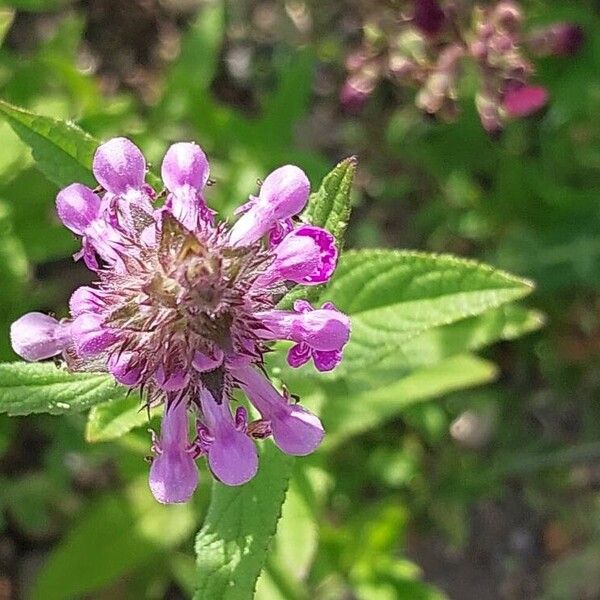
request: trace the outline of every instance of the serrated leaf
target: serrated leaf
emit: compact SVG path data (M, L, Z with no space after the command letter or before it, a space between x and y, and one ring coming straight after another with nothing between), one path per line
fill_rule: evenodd
M35 413L49 413L55 415L82 411L102 402L125 396L126 390L114 383L114 378L104 373L70 373L52 363L33 363L15 362L13 363L0 363L0 411L13 416Z
M357 166L357 157L351 156L340 162L323 180L318 190L310 195L307 205L301 216L301 221L325 228L332 233L338 242L338 246L342 245L343 239L348 223L351 211L350 198L351 189Z
M323 180L318 190L310 195L308 203L301 216L301 221L324 228L334 235L340 251L343 245L343 240L350 216L351 208L350 196L352 184L358 163L355 157L348 157L339 163ZM323 287L305 286L296 286L285 295L279 302L279 308L290 308L295 300L300 298L312 300L316 299Z
M255 478L243 486L229 487L214 481L210 507L203 526L196 539L197 567L197 581L196 600L212 599L217 600L247 600L252 598L257 579L265 560L269 542L275 530L280 514L294 460L275 447L269 439L262 442L259 471Z
M319 537L318 517L324 506L331 483L325 471L297 461L282 510L282 514L266 565L259 578L256 589L256 598L289 598L295 600L304 600L309 596L304 584L308 577L318 547Z
M400 350L407 341L436 327L449 324L478 315L529 294L533 288L530 282L480 263L447 255L435 255L416 252L389 250L360 250L345 253L327 290L326 298L352 317L352 332L339 373L344 373L378 364L382 359Z
M0 100L0 113L3 114L15 132L31 150L36 167L51 181L60 187L64 187L74 182L83 183L94 188L96 183L91 172L93 156L100 142L92 136L73 123L37 114ZM162 188L162 184L154 174L148 172L147 181L158 190Z
M91 173L92 157L98 145L98 141L75 125L52 118L36 114L0 100L0 111L6 118L17 134L31 149L36 165L46 176L50 180L62 187L74 182L80 182L94 187L95 183Z
M85 437L88 442L104 442L116 439L124 435L133 429L149 422L149 414L141 404L138 395L117 398L95 405L90 411L86 425Z
M539 312L510 304L487 312L481 315L461 320L451 324L433 328L408 340L386 356L382 356L377 365L377 370L396 369L402 368L408 371L424 366L432 365L456 354L478 350L501 340L511 340L541 328L544 322L543 315Z
M471 355L458 355L432 366L419 369L408 375L390 383L386 379L379 387L375 384L371 388L356 392L351 384L340 382L331 390L321 412L321 417L327 433L324 440L323 449L329 449L343 442L352 436L376 427L399 414L406 408L417 402L426 401L450 392L490 382L496 377L497 370L494 364Z

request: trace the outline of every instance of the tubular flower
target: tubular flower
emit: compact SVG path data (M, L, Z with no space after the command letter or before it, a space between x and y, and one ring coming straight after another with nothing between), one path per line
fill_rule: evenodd
M304 172L296 166L282 166L266 177L258 194L243 206L234 225L215 222L215 214L206 205L203 193L210 174L206 154L195 143L176 143L166 152L161 171L165 187L163 207L155 207L155 192L145 183L146 163L140 150L126 138L116 138L98 147L93 163L94 174L101 187L93 190L75 182L57 194L57 212L64 224L82 239L82 251L75 255L97 274L98 284L75 289L70 301L70 317L60 321L40 313L28 313L13 324L10 335L14 351L28 361L62 355L70 371L106 371L124 386L140 389L148 406L165 404L160 436L153 434L150 488L159 503L187 502L198 484L197 459L204 454L214 476L227 485L241 485L257 474L258 460L254 439L271 435L281 450L292 455L306 455L318 447L325 432L318 418L274 387L263 372L263 356L275 339L294 341L287 361L296 368L312 357L318 370L327 371L337 366L350 333L349 318L329 304L315 310L306 302L296 302L294 311L276 310L277 299L293 284L316 285L327 283L335 268L338 254L333 237L322 228L293 222L308 200L310 185ZM242 389L261 417L250 423L245 408L232 406L235 388Z

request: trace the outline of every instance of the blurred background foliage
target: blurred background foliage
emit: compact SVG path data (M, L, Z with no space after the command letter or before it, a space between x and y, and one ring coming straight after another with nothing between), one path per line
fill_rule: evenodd
M474 89L468 78L460 91L467 100L457 123L445 124L425 119L413 105L414 91L381 84L360 115L346 115L338 102L346 54L360 41L362 18L379 3L357 0L335 2L246 0L220 3L198 0L4 0L0 2L0 98L41 114L74 121L98 139L125 134L138 143L156 166L169 142L182 139L198 140L212 160L210 203L227 215L271 168L289 162L300 164L317 183L339 159L355 153L359 159L348 245L356 248L382 246L446 252L479 259L536 281L537 289L527 302L536 312L513 307L506 326L477 347L532 331L519 341L500 342L483 351L485 361L457 357L441 369L465 377L465 383L429 388L439 371L381 384L381 418L332 435L323 451L298 463L273 550L257 590L257 599L517 599L572 600L600 598L600 119L600 7L595 0L523 2L530 26L568 19L585 27L586 43L578 57L538 60L538 81L550 90L551 102L542 114L510 124L500 139L491 140L481 127L471 100ZM143 426L112 442L114 431L94 431L81 415L0 419L0 597L69 598L183 598L193 590L192 543L208 501L209 485L201 485L192 505L162 508L146 492L148 434ZM0 123L0 359L13 360L6 331L11 321L28 309L53 311L62 317L71 290L88 276L69 259L78 244L54 216L54 174L37 171L29 151L5 121ZM332 381L331 422L349 408Z

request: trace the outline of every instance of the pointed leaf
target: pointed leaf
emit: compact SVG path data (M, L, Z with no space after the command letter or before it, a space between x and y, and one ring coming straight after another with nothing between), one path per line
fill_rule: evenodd
M64 187L74 182L80 182L92 187L97 186L91 171L93 155L100 142L75 124L34 113L0 100L0 113L4 115L10 125L25 144L31 148L33 158L38 169L51 181L60 187ZM158 190L163 187L155 175L148 172L147 181Z
M73 182L81 182L94 187L95 183L91 173L92 157L98 145L98 141L75 125L48 117L36 114L0 100L0 111L5 117L23 142L31 148L33 157L37 166L48 178L59 186L63 187Z
M530 293L533 288L531 283L483 264L447 255L434 255L416 252L389 250L360 250L345 253L324 296L352 318L352 334L346 350L339 374L378 364L383 358L401 350L407 341L434 328L479 315Z
M294 461L292 457L285 455L269 441L265 440L262 444L260 468L256 477L247 484L237 487L228 487L218 482L214 482L210 507L203 526L197 537L196 544L198 578L196 596L197 600L208 598L216 600L244 600L252 598L257 579L266 557L269 542L276 528Z
M351 211L350 196L353 181L357 166L357 157L351 156L340 162L323 180L318 190L311 194L307 205L301 216L302 221L325 228L332 233L338 242L338 246L342 246L344 236L348 223Z
M70 373L52 363L33 363L15 362L13 363L0 363L0 411L13 416L35 413L49 413L55 415L86 410L96 404L115 398L122 398L127 391L116 384L111 376L101 373Z

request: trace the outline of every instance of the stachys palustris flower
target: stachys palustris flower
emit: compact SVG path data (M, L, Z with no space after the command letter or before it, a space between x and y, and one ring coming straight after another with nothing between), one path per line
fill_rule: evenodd
M257 196L238 209L239 219L232 225L217 221L215 213L206 206L203 194L209 178L209 165L203 150L193 142L172 144L164 157L161 172L166 194L163 206L155 206L155 191L145 183L146 163L141 151L127 138L115 138L98 147L92 169L100 187L94 190L75 182L58 193L56 205L60 220L83 241L78 255L97 276L97 284L78 288L70 299L70 317L60 321L41 313L27 313L11 326L13 349L26 360L40 360L61 354L71 371L108 371L120 384L141 390L148 405L165 404L160 436L153 436L149 486L160 503L186 502L198 484L197 458L205 454L212 473L226 485L241 485L256 475L259 460L253 439L270 436L284 453L304 456L317 448L324 434L320 419L273 386L262 369L263 357L274 339L294 341L287 360L295 368L312 359L317 369L328 372L338 364L350 332L349 318L329 303L315 309L307 301L297 301L291 311L275 309L278 300L291 284L318 285L329 280L336 266L337 250L333 236L322 228L293 221L307 203L311 185L300 168L289 165L278 168L266 177ZM243 405L233 409L232 391L242 389L261 417L251 423ZM190 414L195 425L190 436Z

